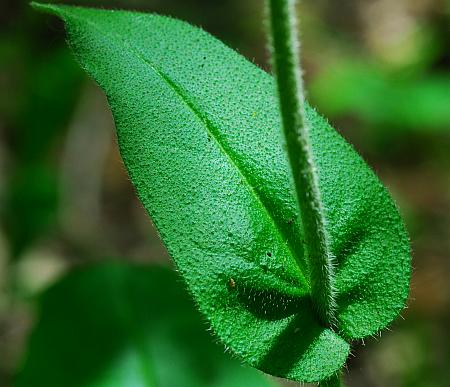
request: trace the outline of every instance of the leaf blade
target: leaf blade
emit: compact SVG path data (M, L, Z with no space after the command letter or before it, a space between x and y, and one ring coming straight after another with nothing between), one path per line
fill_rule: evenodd
M221 339L250 364L277 375L305 381L316 381L328 376L342 366L349 349L348 343L330 330L323 329L313 318L308 299L308 271L303 249L292 180L280 137L280 122L273 80L265 73L204 32L179 21L153 15L51 6L66 22L71 45L81 64L106 92L115 117L122 156L141 200L153 219L195 298ZM342 251L338 264L336 279L338 287L338 319L341 336L350 339L372 334L389 323L401 310L408 293L409 273L409 249L406 234L396 209L384 188L351 147L321 118L311 109L307 108L308 119L312 124L312 143L319 167L319 183L324 202L333 249ZM200 114L194 114L177 92L146 66L148 61L184 94ZM205 120L213 124L221 145L234 160L234 166L205 131ZM379 243L379 235L390 221L395 227L389 233L387 248ZM121 34L117 42L104 38L104 33ZM300 315L312 325L304 327L298 319ZM262 206L272 215L273 222L269 222ZM378 267L385 259L387 269L381 272ZM348 169L336 168L337 160ZM306 329L314 333L314 340L309 338ZM396 281L392 280L390 271L396 273ZM389 294L383 288L392 284Z

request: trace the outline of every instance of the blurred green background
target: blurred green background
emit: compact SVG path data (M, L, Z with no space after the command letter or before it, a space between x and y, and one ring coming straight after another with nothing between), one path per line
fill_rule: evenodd
M308 99L359 152L374 169L397 201L410 233L413 256L413 274L409 306L382 337L354 343L353 354L348 361L346 379L349 386L450 386L450 2L446 0L303 0L300 5L303 58ZM14 376L27 350L27 339L37 319L37 295L75 267L105 260L109 257L126 257L126 263L172 265L149 219L134 194L121 162L115 143L112 119L103 95L78 67L64 42L63 26L59 20L34 12L24 0L1 0L0 5L0 387L13 385ZM174 16L204 28L268 71L262 0L230 0L226 1L196 0L118 0L86 1L76 0L66 3L148 11Z

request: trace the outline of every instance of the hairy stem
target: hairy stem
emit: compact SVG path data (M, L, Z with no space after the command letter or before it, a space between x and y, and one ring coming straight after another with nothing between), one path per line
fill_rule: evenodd
M310 274L311 294L314 306L322 323L328 326L333 326L335 305L334 300L334 271L333 262L334 258L330 250L325 217L319 189L318 177L312 151L308 123L306 118L302 78L299 61L299 47L295 11L295 0L268 0L269 18L271 33L272 65L276 77L283 129L289 161L292 169L307 249Z

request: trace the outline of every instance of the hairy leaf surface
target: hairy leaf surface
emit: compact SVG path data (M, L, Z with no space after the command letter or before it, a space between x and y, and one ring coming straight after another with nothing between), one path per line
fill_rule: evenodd
M58 15L65 21L71 46L80 64L106 92L115 120L121 154L137 192L202 311L221 340L235 353L252 365L272 374L303 381L318 381L330 375L342 366L349 352L349 340L371 335L391 322L403 307L408 294L410 269L409 242L396 207L374 174L348 144L310 107L307 112L311 125L312 142L332 250L336 257L337 326L335 330L321 326L311 307L310 282L302 229L292 178L281 134L277 95L272 77L202 30L168 17L120 11L108 11L62 6L40 5L36 7Z
M168 269L109 262L75 270L43 294L39 301L40 318L30 338L25 362L17 378L17 387L111 387L115 386L164 387L182 386L189 387L275 387L274 383L255 370L241 365L236 359L231 359L224 354L222 348L212 342L195 307L182 287L177 275Z

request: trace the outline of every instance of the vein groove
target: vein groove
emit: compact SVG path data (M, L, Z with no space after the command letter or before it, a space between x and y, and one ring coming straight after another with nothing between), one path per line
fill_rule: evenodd
M83 21L89 24L103 35L111 40L117 40L121 43L128 49L130 53L150 67L175 93L200 121L201 121L207 132L214 140L222 154L229 160L230 164L235 167L250 192L262 209L275 230L279 243L287 249L289 255L298 268L299 279L302 285L306 287L309 292L310 286L297 261L296 254L285 240L285 236L278 226L277 223L259 195L239 166L228 153L217 137L216 129L209 119L203 114L200 109L195 106L185 94L181 87L179 86L166 75L162 72L151 62L146 58L136 49L116 34L108 34L97 27L95 23L90 20L71 13L72 17Z

